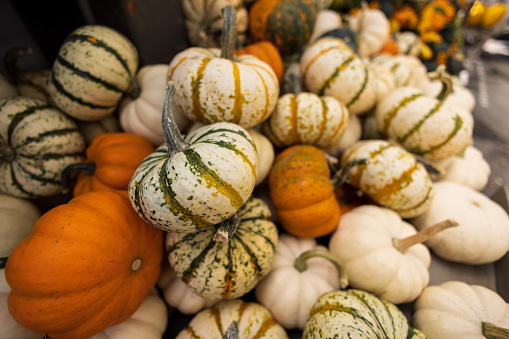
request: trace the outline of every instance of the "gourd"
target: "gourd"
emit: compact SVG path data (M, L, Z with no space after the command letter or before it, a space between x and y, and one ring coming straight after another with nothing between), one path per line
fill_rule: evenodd
M268 41L259 41L250 44L239 49L235 49L235 55L244 55L248 54L253 55L257 57L261 60L270 65L277 77L279 84L281 84L283 76L284 70L284 65L282 57L277 48L272 42Z
M361 58L344 42L340 38L324 37L309 45L304 51L301 57L300 62L301 79L307 90L321 96L330 96L334 97L346 105L350 113L355 114L365 113L375 105L377 98L377 86L376 79Z
M78 173L73 190L73 197L87 192L101 190L127 190L128 185L135 171L143 160L155 151L154 147L145 139L135 134L122 132L111 132L98 135L86 149L86 158L84 162L67 166L62 173L63 178L64 190L70 189L70 178L72 174Z
M266 308L259 304L254 302L246 302L240 299L233 300L222 300L213 306L200 312L192 318L187 327L182 330L175 339L223 339L225 333L234 321L237 325L238 331L238 338L244 339L265 338L289 339L288 335L283 327L275 321L271 314Z
M327 32L336 29L341 28L343 25L342 21L341 14L336 11L327 9L317 11L316 21L313 30L312 34L309 41L314 41L320 37Z
M268 184L270 199L278 217L279 223L289 233L299 237L312 238L326 235L330 233L337 227L340 216L340 207L334 195L334 186L331 180L331 175L328 162L323 151L313 145L295 145L285 149L277 155L270 173Z
M279 85L276 75L270 66L253 55L241 55L234 59L235 35L235 11L233 7L226 6L222 50L214 48L207 49L201 48L188 48L174 56L169 66L169 78L179 90L175 95L175 106L185 114L189 119L207 124L218 122L228 122L237 124L247 129L265 120L270 115L276 104L279 93Z
M475 98L471 91L467 88L462 85L458 77L452 75L452 92L444 99L444 104L449 104L459 106L470 112L472 112L475 106L476 102ZM442 87L442 83L438 80L430 80L424 90L425 94L430 97L435 97L439 94Z
M329 250L342 261L348 273L351 287L363 290L394 304L408 303L414 301L428 284L430 279L429 270L431 259L429 250L422 242L442 231L458 224L449 220L438 224L424 233L418 233L412 225L404 220L393 210L383 207L368 204L356 207L343 216L329 241Z
M138 338L151 339L161 339L166 330L168 322L168 310L166 305L163 300L159 297L157 289L153 288L142 303L131 317L119 324L108 328L102 332L89 339L134 339Z
M105 117L100 120L96 121L81 121L77 120L78 129L83 133L88 146L94 138L101 134L111 132L120 132L121 129L118 117L116 114L112 114Z
M61 46L53 65L48 87L51 99L54 105L70 116L78 120L89 121L97 121L113 113L116 109L122 97L131 87L139 63L138 52L132 42L119 32L109 27L100 25L86 25L78 28L69 34Z
M397 89L397 87L405 86L410 76L411 71L407 65L402 59L392 55L386 54L381 54L376 56L369 61L369 65L376 68L381 68L389 70L393 76L394 80L394 85Z
M314 304L304 330L302 338L337 338L341 339L352 338L389 338L393 339L406 338L412 339L427 338L423 333L409 325L406 317L395 305L359 289L349 289L340 291L333 291L323 294Z
M108 191L98 191L84 194L50 210L38 219L31 235L21 242L10 254L5 270L6 281L12 289L8 297L9 312L20 325L32 331L46 333L53 338L87 338L127 319L134 313L155 285L160 271L163 252L163 232L146 224L131 207L126 192Z
M462 152L471 141L473 133L473 118L472 113L460 107L444 104L444 101L451 89L451 80L444 74L438 74L444 85L443 90L437 98L426 97L422 91L413 87L400 87L393 91L386 97L378 102L375 113L377 129L384 135L398 143L408 151L432 160L437 160L446 158Z
M14 196L24 198L46 197L56 195L62 192L61 181L61 174L64 168L71 164L83 162L86 143L75 122L65 114L41 100L25 97L12 97L0 100L0 192Z
M191 233L166 232L166 247L169 262L179 278L183 280L195 293L204 298L212 300L239 298L252 290L256 285L270 270L278 240L277 226L270 220L271 214L270 209L264 201L258 198L252 197L238 210L237 214L221 224ZM224 228L234 228L238 228L225 239L216 238L216 232Z
M128 95L123 98L118 108L120 125L123 131L139 135L144 138L157 147L164 143L164 138L161 126L161 114L167 90L169 64L152 64L141 67L137 73L134 82L133 88ZM182 133L189 127L191 122L188 117L178 110L174 109L174 116L177 126Z
M461 226L454 229L447 230L427 241L426 244L436 255L445 260L472 265L491 263L499 259L506 254L509 249L509 217L506 211L498 204L482 193L461 184L450 181L435 182L435 198L428 211L409 221L419 230L423 230L439 220L450 218L457 220Z
M419 36L413 32L409 31L400 31L395 33L395 36L394 36L401 54L413 56L418 57L421 55L421 49L420 47L422 43Z
M212 124L203 127L183 138L174 121L172 110L172 101L175 85L169 83L162 118L162 126L166 141L142 162L135 172L128 186L128 190L133 209L151 225L167 231L192 232L217 224L231 217L245 203L252 193L256 179L256 169L258 165L258 157L254 142L247 131L239 125L226 122Z
M509 304L499 295L494 291L484 286L478 285L470 285L464 282L452 280L441 284L427 287L416 301L412 320L415 327L421 330L429 339L464 338L507 338L509 334Z
M275 320L287 329L304 329L310 310L314 303L323 293L344 288L348 285L347 272L341 262L322 245L318 245L315 239L309 238L300 238L287 234L282 234L279 240L271 270L257 285L255 291L256 300L273 314Z
M275 159L275 152L274 147L271 141L263 134L255 128L252 128L247 130L254 142L256 147L258 158L257 174L256 175L255 187L260 185L267 179Z
M344 152L341 160L342 166L351 161L366 159L366 163L354 167L346 174L346 182L359 189L372 199L375 204L395 210L402 218L409 218L417 216L429 209L434 197L434 186L426 169L414 156L402 148L385 140L360 140Z
M16 246L31 233L34 225L42 213L37 206L29 200L14 197L4 194L0 194L0 294L0 326L2 329L2 337L6 339L40 339L43 334L33 332L20 326L12 317L9 312L7 306L7 298L11 288L10 288L5 279L4 261Z
M275 44L283 57L301 52L304 47L308 42L312 34L316 21L317 9L313 0L257 0L251 7L249 11L249 32L253 41L257 41L268 40Z
M358 116L354 114L349 114L348 122L345 130L340 139L338 144L332 148L325 151L330 155L336 157L340 157L343 152L354 144L361 139L362 135L362 127L361 122Z
M379 51L390 38L391 31L389 19L387 17L380 9L371 9L366 6L364 6L359 12L349 18L349 26L357 34L357 43L359 55L363 58L370 58Z
M207 0L182 0L182 6L187 34L190 45L196 47L211 48L220 46L220 38L224 20L222 9L226 6L231 5L237 10L236 27L236 31L240 42L244 42L246 38L249 16L243 0L221 0L217 1Z

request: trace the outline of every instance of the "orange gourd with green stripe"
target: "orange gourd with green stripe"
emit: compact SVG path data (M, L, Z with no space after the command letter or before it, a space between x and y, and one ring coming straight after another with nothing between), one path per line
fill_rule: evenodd
M296 145L286 149L279 153L275 160L269 176L269 187L270 197L281 225L287 232L296 236L314 238L331 233L337 226L340 219L340 206L335 196L328 163L323 151L313 145Z
M169 65L169 78L178 90L174 99L175 105L188 117L192 120L207 124L218 122L228 122L235 123L245 128L250 128L268 118L275 106L279 95L279 84L278 79L271 66L252 55L244 55L234 56L235 38L235 10L230 6L226 6L232 11L225 11L225 17L223 31L223 43L222 50L215 48L189 48L175 55Z

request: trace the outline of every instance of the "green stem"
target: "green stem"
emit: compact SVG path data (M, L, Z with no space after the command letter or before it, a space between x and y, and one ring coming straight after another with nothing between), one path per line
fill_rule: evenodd
M129 96L133 99L138 99L141 93L141 87L132 85L133 86L129 92Z
M340 276L340 288L343 289L347 287L349 283L346 269L340 259L336 256L330 252L325 250L309 250L304 252L295 260L294 267L300 272L304 272L307 268L307 260L311 258L323 258L328 260L334 264Z
M233 216L222 222L213 239L214 241L218 241L226 245L229 241L237 229L239 225L241 220L237 213L236 212Z
M443 102L453 91L453 82L451 76L445 72L445 65L440 65L435 71L428 74L429 79L434 80L438 80L442 83L442 87L440 93L435 98L441 102Z
M486 322L482 322L482 331L484 336L488 339L508 339L509 337L509 329L499 327L491 323Z
M0 269L5 269L6 263L7 265L8 258L9 257L0 257Z
M72 164L67 166L62 172L61 179L62 177L62 189L64 193L67 193L72 185L71 184L72 179L74 173L79 172L84 172L91 176L94 174L96 168L94 163L78 163Z
M184 139L178 128L174 118L172 106L173 106L173 96L175 92L175 87L172 81L168 82L168 87L163 109L162 120L162 126L163 134L168 150L167 154L168 158L172 157L175 154L183 151L188 148L190 144Z
M4 57L4 65L9 76L14 83L18 86L23 82L20 76L20 72L17 66L17 62L20 57L33 53L33 49L29 47L17 47L7 51Z
M222 33L221 40L221 45L222 49L221 54L221 58L225 58L229 60L234 60L234 53L236 45L236 11L232 4L224 7L222 11L224 17Z
M343 166L342 166L340 170L335 173L331 180L332 183L334 188L340 186L345 183L349 172L354 166L366 165L367 163L367 159L355 159L357 160L352 160L348 162Z

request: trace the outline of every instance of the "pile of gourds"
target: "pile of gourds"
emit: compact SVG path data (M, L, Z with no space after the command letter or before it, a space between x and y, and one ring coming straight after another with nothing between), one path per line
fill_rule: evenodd
M22 93L16 80L30 77L14 65L28 50L13 50L7 59L12 77L0 83L0 252L3 276L0 282L0 321L4 338L137 338L160 338L173 331L180 338L288 338L291 333L307 338L385 337L390 338L455 338L508 333L509 306L495 291L457 281L428 287L431 252L450 262L474 265L495 262L509 251L509 217L506 211L481 192L488 182L490 167L472 141L474 99L468 90L441 68L429 73L417 56L389 53L390 22L380 10L363 7L356 13L334 10L348 5L337 1L287 0L182 0L190 46L172 57L170 64L139 65L137 49L124 35L109 27L94 25L81 27L69 34L38 92L38 98ZM187 324L174 324L168 310L189 316ZM397 305L414 302L413 319L408 319Z

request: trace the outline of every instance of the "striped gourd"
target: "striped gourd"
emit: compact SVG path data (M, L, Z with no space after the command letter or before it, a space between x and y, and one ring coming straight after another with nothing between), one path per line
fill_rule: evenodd
M131 180L128 189L132 205L136 210L149 224L167 231L190 232L222 222L234 214L248 199L254 188L258 158L254 142L247 131L238 125L226 122L207 125L187 135L185 139L181 135L172 116L171 99L176 88L170 83L163 113L163 130L167 142L158 148L141 163Z
M341 39L332 37L322 37L306 48L300 60L300 66L302 81L308 90L321 96L332 96L346 104L351 114L358 114L365 113L374 106L377 100L377 81L363 60Z
M214 240L215 234L221 224L192 233L167 232L166 247L170 264L180 278L198 295L209 300L232 299L243 296L254 288L257 283L268 273L271 267L278 239L278 233L275 224L270 220L271 216L269 207L260 199L251 197L238 212L238 217L240 221L238 228L226 244Z
M282 339L289 339L288 335L283 327L275 322L270 312L263 306L254 302L246 302L237 298L236 300L222 300L212 307L204 310L195 315L186 328L179 333L176 339L223 339L232 322L237 322L238 330L238 338L247 339L261 339L265 338Z
M298 144L310 144L323 149L331 149L338 145L346 129L349 119L349 114L348 110L344 104L335 98L328 96L320 97L314 93L302 92L298 94L289 93L280 97L278 101L275 109L268 119L264 123L264 131L275 145L280 147Z
M63 169L69 165L83 162L86 145L85 139L72 119L54 107L50 106L43 100L25 97L13 97L0 100L0 192L18 197L29 198L52 196L62 193L61 176Z
M395 210L402 218L410 218L422 214L430 207L434 194L433 184L424 166L411 154L402 148L383 140L363 140L356 143L344 152L341 162L343 166L353 160L366 160L365 164L354 166L349 170L346 179L348 183L364 192L377 204Z
M218 122L229 122L237 124L247 129L265 120L270 115L276 104L279 94L279 82L271 66L252 55L241 55L234 58L234 40L235 18L234 9L229 6L233 13L225 13L225 27L223 31L225 43L222 50L215 48L189 48L177 54L169 64L169 78L179 90L175 95L175 105L192 120L208 124Z
M380 299L369 293L358 289L351 289L347 290L334 291L323 294L315 303L312 309L302 337L303 339L334 338L342 339L353 338L413 339L423 339L427 337L421 332L410 326L404 314L393 304Z
M118 105L124 93L130 89L139 63L138 53L134 45L122 34L106 26L95 25L81 26L74 31L65 39L53 64L52 71L48 85L48 90L52 100L56 106L69 115L79 120L88 121L97 121L114 112Z

